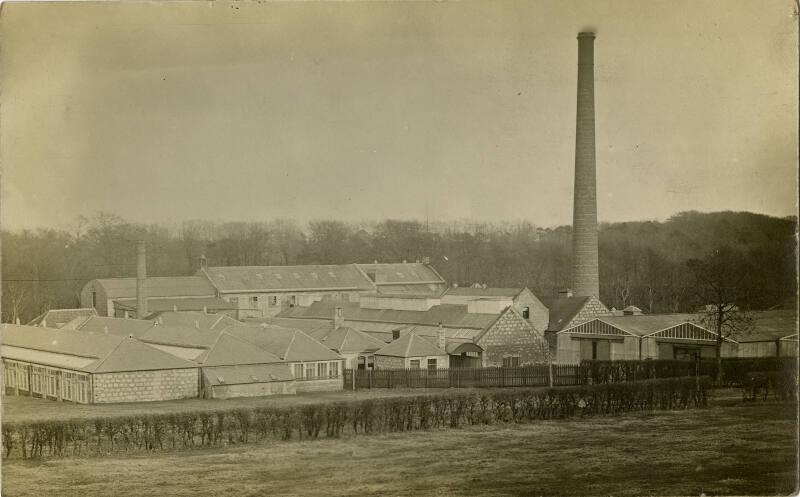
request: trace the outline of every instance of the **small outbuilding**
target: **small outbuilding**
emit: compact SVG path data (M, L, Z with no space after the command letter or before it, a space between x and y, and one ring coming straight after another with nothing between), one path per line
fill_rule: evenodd
M449 368L449 356L447 352L428 340L420 336L411 329L401 333L398 338L375 352L375 369L418 369L422 368L432 370Z

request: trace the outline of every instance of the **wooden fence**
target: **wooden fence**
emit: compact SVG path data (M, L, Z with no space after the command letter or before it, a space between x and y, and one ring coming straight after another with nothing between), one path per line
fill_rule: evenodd
M546 365L506 368L501 367L442 369L431 370L425 369L396 369L360 370L344 369L344 385L346 389L383 388L457 388L480 387L553 386L582 385L586 379L579 365L554 365Z

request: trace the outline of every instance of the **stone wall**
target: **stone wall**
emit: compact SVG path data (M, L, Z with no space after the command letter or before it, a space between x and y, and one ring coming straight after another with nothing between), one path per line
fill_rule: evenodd
M93 374L93 403L135 402L168 400L198 397L199 370L195 368L183 369Z
M561 329L567 329L599 317L612 315L606 306L595 297L593 297L588 300L584 306L566 326Z
M517 356L521 365L539 364L547 362L549 355L548 345L543 336L542 332L536 330L515 311L508 309L501 316L479 340L477 344L484 349L482 356L482 367L488 367L503 366L503 358Z
M376 355L375 358L375 369L402 369L406 367L404 358L399 357Z
M343 383L344 377L341 376L337 378L313 380L308 380L300 379L296 380L295 387L297 393L306 392L329 391L339 391L343 389Z

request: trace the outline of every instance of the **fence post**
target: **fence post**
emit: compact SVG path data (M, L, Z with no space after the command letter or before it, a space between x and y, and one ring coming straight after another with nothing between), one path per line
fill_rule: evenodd
M551 389L554 385L553 376L553 365L552 360L548 362L548 366L549 386Z
M354 368L355 369L351 369L352 379L352 390L355 391L356 391L356 371L358 371Z

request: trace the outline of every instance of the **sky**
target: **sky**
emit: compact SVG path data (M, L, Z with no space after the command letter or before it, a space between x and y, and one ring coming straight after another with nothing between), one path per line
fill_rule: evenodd
M473 2L303 2L3 3L0 19L1 52L0 159L2 166L2 221L5 228L68 227L79 217L107 211L134 222L173 223L188 219L232 221L335 219L527 220L543 227L571 223L578 31L595 30L595 73L598 215L602 222L666 218L679 211L744 210L786 217L797 212L798 105L797 26L794 1L719 0L497 1Z

